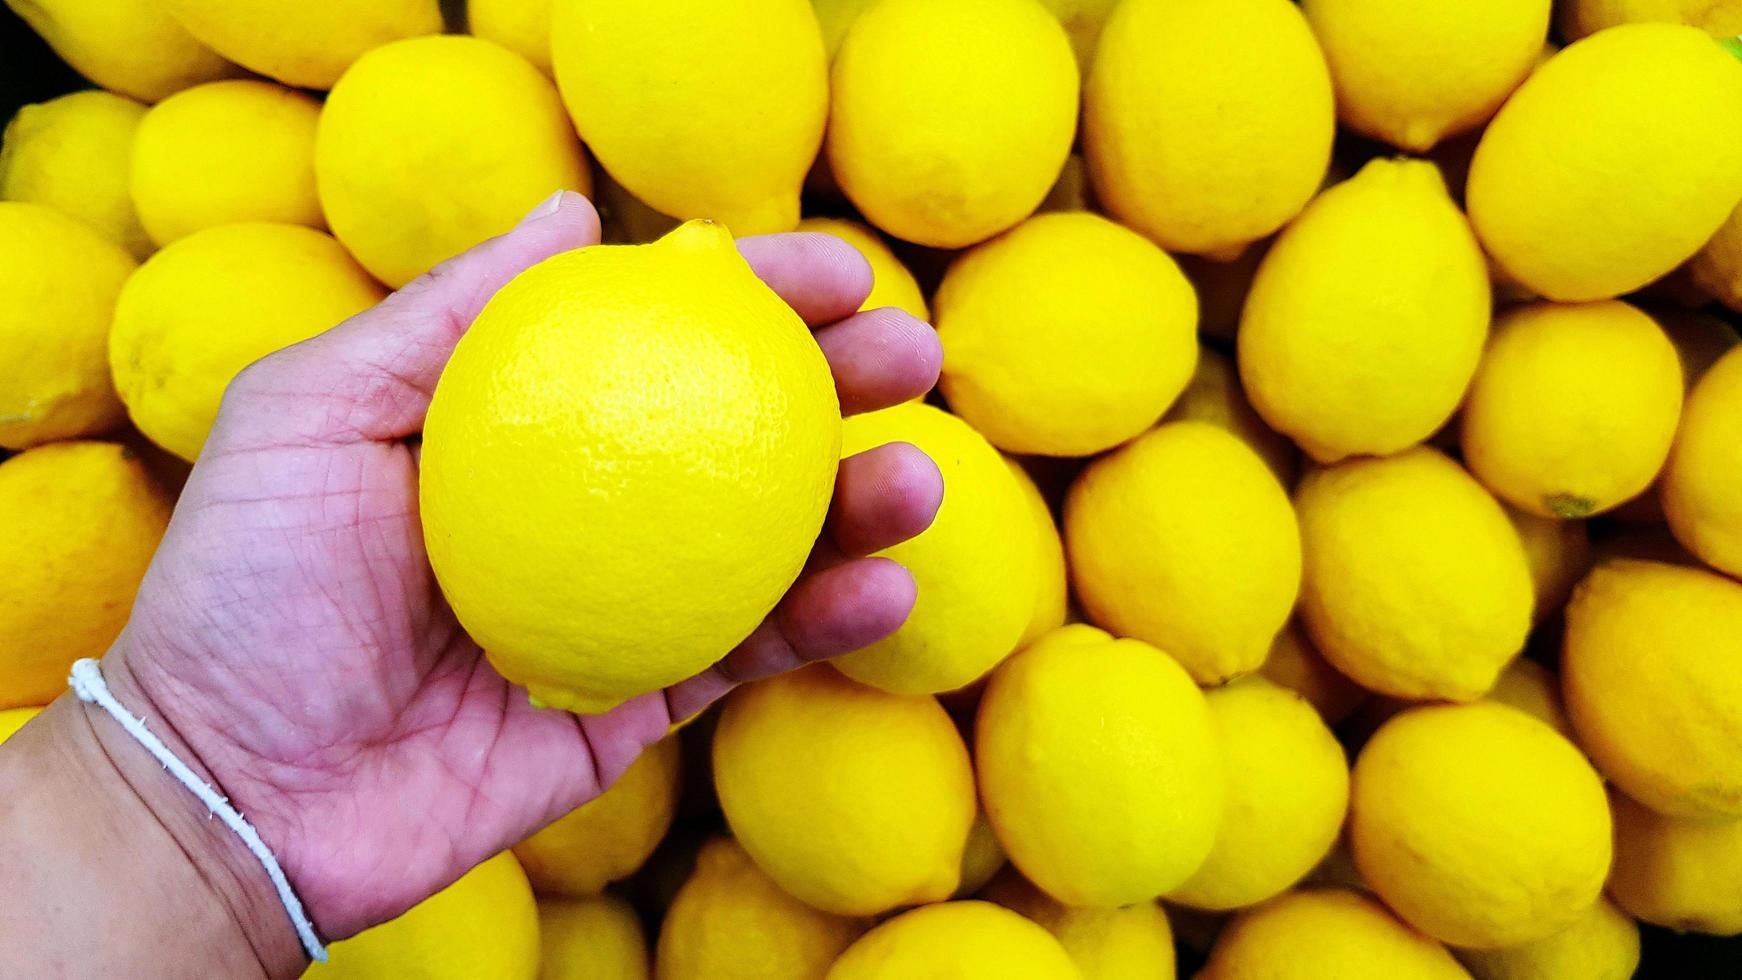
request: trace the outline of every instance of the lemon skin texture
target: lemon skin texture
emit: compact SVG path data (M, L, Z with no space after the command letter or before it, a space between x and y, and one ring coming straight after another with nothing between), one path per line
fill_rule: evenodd
M1335 112L1330 77L1322 54L1298 8L1282 0L1131 0L1117 5L1104 27L1085 91L1083 143L1096 195L1112 216L1171 251L1233 258L1245 245L1270 234L1294 217L1316 192L1329 164Z
M1479 363L1491 315L1490 287L1483 253L1433 165L1426 161L1378 159L1319 197L1278 239L1261 263L1243 311L1238 339L1238 362L1246 393L1262 418L1322 464L1353 455L1394 453L1420 442L1441 428L1456 409Z
M103 237L122 246L136 258L144 258L154 247L139 223L129 189L129 165L134 137L146 107L130 99L103 91L83 91L20 108L0 138L0 199L42 204L84 221Z
M402 980L538 980L540 965L539 913L527 881L512 856L505 852L481 863L452 884L397 918L329 946L329 962L313 964L306 975L313 980L377 980L388 976Z
M2 744L39 713L41 709L33 707L0 709L0 744Z
M315 144L315 172L320 202L333 233L375 277L396 289L443 260L513 227L527 211L560 188L590 193L590 172L551 82L516 54L489 42L470 37L442 36L404 40L368 52L337 83L322 109Z
M1484 247L1509 276L1544 298L1567 302L1610 298L1646 285L1692 257L1716 233L1742 197L1742 129L1733 124L1742 109L1742 63L1697 28L1664 24L1631 24L1604 31L1568 46L1530 76L1489 124L1473 160L1466 194L1471 219Z
M1687 266L1689 274L1696 285L1735 311L1742 312L1742 206L1739 206Z
M109 376L105 353L116 297L136 266L131 255L78 220L38 203L0 201L0 448L21 449L42 443L106 432L124 421L124 411Z
M1569 740L1577 743L1577 738L1561 702L1559 678L1537 662L1519 656L1500 675L1485 699L1515 708L1547 724Z
M1336 669L1318 651L1297 619L1292 619L1278 635L1257 674L1271 682L1299 693L1319 712L1327 724L1336 725L1349 717L1367 699L1367 692Z
M1682 424L1663 478L1662 497L1665 513L1678 541L1712 567L1742 578L1742 348L1735 348L1716 363L1697 383L1686 402Z
M1083 980L1173 980L1176 976L1174 940L1167 914L1158 902L1150 901L1112 909L1073 907L1061 904L1011 870L998 876L979 897L1007 908L1042 926L1058 940L1082 974Z
M1058 941L1042 927L1005 908L982 901L960 901L933 905L909 911L881 924L854 943L832 966L825 980L905 980L919 976L939 980L1005 980L1014 976L1031 980L1082 980L1083 976Z
M1065 507L1065 543L1076 591L1089 619L1117 634L1141 639L1177 659L1200 684L1214 684L1257 669L1289 615L1301 586L1300 534L1286 494L1259 456L1238 439L1210 423L1189 421L1164 424L1089 466L1072 486Z
M168 522L172 501L152 480L143 462L133 452L112 443L73 441L33 448L0 463L0 519L9 530L0 544L0 571L11 585L0 595L0 708L45 705L66 689L69 669L76 659L102 656L127 622L135 593Z
M1420 0L1306 0L1302 7L1325 53L1335 85L1340 120L1352 130L1420 155L1444 139L1485 123L1533 68L1547 39L1552 0L1485 0L1448 7Z
M1534 585L1522 543L1499 504L1457 464L1437 451L1423 447L1393 457L1354 460L1307 474L1296 491L1304 560L1300 615L1314 644L1336 668L1367 689L1400 698L1469 701L1487 692L1506 663L1521 650L1531 623Z
M1003 458L968 424L929 405L911 403L848 418L843 430L843 455L853 455L891 442L904 441L924 451L939 466L945 489L943 502L931 526L918 536L879 553L909 569L917 585L917 600L906 622L895 633L871 645L830 661L842 672L861 682L906 695L955 690L981 677L1015 648L1034 615L1045 570L1033 531L1032 506Z
M548 76L553 74L550 47L552 4L538 0L466 0L467 27L472 35L491 41L516 53Z
M314 151L320 104L302 93L260 80L228 80L197 86L165 99L147 113L133 145L130 192L143 226L158 246L214 225L259 221L301 225L324 230L325 222L315 184Z
M860 307L861 311L889 307L897 308L923 321L930 321L931 317L925 298L913 275L875 231L858 222L843 219L813 217L801 220L794 230L829 234L849 244L865 258L873 273L873 288Z
M1015 225L1036 210L1056 180L1069 152L1076 124L1079 93L1078 72L1064 28L1035 0L876 0L853 23L833 63L827 155L834 174L845 194L873 225L898 238L937 248L958 248L980 242Z
M840 413L829 368L805 324L748 268L723 225L692 221L650 246L596 246L558 255L531 268L494 295L460 342L437 386L425 426L421 476L422 518L432 567L456 614L505 677L530 689L535 702L572 711L599 712L697 673L725 655L760 623L797 577L823 523L839 459Z
M600 796L565 815L512 848L533 887L540 895L587 897L599 894L608 883L630 876L642 866L671 826L681 789L681 756L677 740L669 736L648 749Z
M1163 418L1167 422L1190 420L1206 422L1224 429L1244 442L1261 457L1283 487L1292 488L1298 474L1299 452L1290 440L1268 427L1253 409L1242 388L1236 364L1230 357L1211 347L1203 346L1199 350L1193 375L1186 387Z
M1472 473L1503 501L1539 517L1582 518L1610 510L1646 490L1661 470L1675 435L1682 407L1683 377L1675 347L1653 319L1625 302L1609 301L1585 304L1534 304L1505 311L1498 319L1461 413L1463 456Z
M1374 899L1341 889L1318 888L1295 891L1240 915L1222 931L1198 980L1322 980L1331 976L1348 980L1382 980L1401 977L1423 980L1468 980L1468 975L1444 947L1401 922Z
M346 69L367 52L397 40L440 33L444 27L438 0L382 0L312 3L301 0L162 0L162 5L193 36L241 66L295 88L330 90Z
M1605 897L1589 908L1573 924L1545 938L1523 944L1491 950L1468 950L1455 953L1477 980L1627 980L1633 977L1640 960L1641 944L1637 923Z
M7 0L7 5L37 33L74 69L103 88L148 104L192 85L239 73L238 68L192 37L157 0Z
M1021 647L1064 624L1068 616L1069 596L1068 570L1063 542L1049 504L1031 477L1016 461L1007 458L1006 462L1019 487L1021 496L1027 506L1035 532L1036 561L1040 574L1040 583L1030 617L1016 645Z
M580 899L539 898L538 907L541 960L538 980L647 980L651 975L647 944L634 909L623 899L612 894Z
M1206 699L1227 775L1224 804L1213 846L1204 864L1181 885L1167 892L1169 901L1202 909L1225 910L1252 905L1278 895L1299 881L1327 855L1342 828L1349 798L1349 770L1343 749L1312 705L1297 693L1258 677L1247 677L1207 692Z
M1573 589L1589 570L1594 560L1588 527L1583 521L1541 517L1507 506L1506 512L1519 536L1527 558L1534 587L1534 615L1539 620L1556 614L1563 608Z
M1733 37L1742 33L1742 3L1737 0L1569 0L1561 5L1558 22L1562 35L1572 42L1603 29L1627 23L1652 22L1687 24L1704 30L1716 37Z
M695 870L674 898L661 926L656 963L656 980L822 980L835 959L871 925L868 920L831 914L804 904L784 891L753 863L741 846L729 838L716 838L703 845Z
M1582 744L1607 778L1629 796L1659 811L1676 816L1742 817L1742 679L1734 669L1742 643L1742 584L1703 569L1648 561L1614 560L1601 563L1578 587L1568 607L1562 666L1565 704Z
M1153 899L1190 877L1210 852L1222 808L1224 778L1222 754L1202 695L1177 662L1143 641L1115 638L1080 623L1059 629L1012 656L991 676L975 720L976 769L988 819L1014 865L1046 892L1067 905L1110 908Z
M153 255L125 285L116 304L108 354L116 387L136 426L156 444L190 462L199 456L227 385L244 368L264 356L318 334L380 301L386 295L331 236L297 225L247 223L212 227L180 239Z
M631 193L659 212L681 218L714 218L741 234L791 231L799 219L799 190L822 141L829 100L826 55L817 21L805 0L716 3L709 0L651 0L627 4L612 0L556 0L552 13L552 53L557 82L576 127L604 168Z
M1197 307L1192 288L1171 258L1147 239L1097 215L1079 211L1038 215L962 256L950 268L936 294L937 331L945 353L939 385L953 409L1000 448L1010 452L1056 456L1087 456L1116 446L1152 427L1185 388L1195 364Z
M1404 919L1442 942L1474 948L1495 948L1541 939L1572 924L1599 896L1611 859L1611 817L1601 778L1572 743L1539 720L1498 703L1417 707L1387 721L1360 752L1352 779L1350 838L1356 865L1377 894Z
M1672 929L1718 936L1742 935L1742 820L1666 816L1618 793L1611 794L1616 829L1614 866L1608 886L1610 894L1622 909L1640 920Z

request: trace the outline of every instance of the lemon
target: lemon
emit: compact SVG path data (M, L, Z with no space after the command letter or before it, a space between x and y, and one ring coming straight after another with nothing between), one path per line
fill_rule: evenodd
M1056 456L1085 456L1116 446L1149 429L1180 394L1191 376L1196 355L1196 303L1190 286L1170 256L1143 237L1095 214L1079 211L1036 215L996 239L971 249L951 266L936 294L937 327L944 354L940 385L953 410L1005 451Z
M1015 647L1035 613L1045 570L1033 530L1032 505L1001 456L965 422L928 405L911 403L849 418L844 425L843 455L850 455L899 440L916 446L937 462L946 491L938 514L926 532L880 553L908 568L918 587L916 603L904 625L891 636L832 661L848 677L898 693L937 693L961 687L982 676Z
M608 883L630 876L641 867L671 826L681 787L681 755L676 737L667 737L644 751L602 795L563 816L513 848L533 888L542 895L585 897L599 894Z
M1499 317L1462 411L1462 453L1473 474L1501 499L1539 517L1582 518L1615 508L1648 488L1666 460L1681 411L1683 383L1677 352L1661 328L1648 316L1626 303L1612 301L1572 305L1543 303L1509 309Z
M1184 390L1164 417L1164 421L1196 420L1209 423L1224 429L1244 442L1260 456L1284 488L1293 487L1298 471L1299 453L1291 442L1264 423L1246 398L1234 361L1214 348L1204 346L1199 349L1194 374Z
M126 624L135 592L167 524L172 502L153 482L142 461L122 446L99 442L67 442L34 448L0 463L0 522L10 529L0 543L0 573L10 585L0 595L0 708L45 705L66 688L68 671L75 659L101 656Z
M1250 906L1284 892L1311 871L1328 853L1341 830L1349 799L1349 771L1343 749L1311 704L1295 692L1253 676L1207 692L1206 700L1227 773L1225 801L1210 856L1189 879L1166 894L1170 901L1199 908L1223 910Z
M1096 194L1111 215L1169 250L1231 258L1240 248L1270 234L1294 217L1315 193L1328 165L1334 128L1332 86L1324 58L1297 6L1284 0L1129 0L1118 5L1104 27L1085 91L1083 142Z
M41 709L33 707L0 709L0 744L2 744L39 713Z
M1101 33L1118 0L1042 0L1043 4L1058 18L1069 36L1081 74L1086 78L1089 72Z
M1015 976L1031 980L1084 980L1059 942L1042 927L1005 908L982 901L960 901L933 905L909 911L879 925L853 944L830 969L825 980L910 980L921 977L931 980L1006 980Z
M1600 564L1580 585L1568 607L1562 670L1567 709L1583 745L1604 774L1628 796L1671 815L1742 817L1742 678L1734 669L1742 644L1742 584L1702 569L1646 561L1614 560Z
M961 898L973 896L989 883L1008 863L1008 856L1004 851L982 809L978 812L971 827L963 855L960 882L952 897Z
M871 223L898 238L938 248L957 248L980 242L1017 224L1037 209L1058 176L1070 149L1077 116L1078 77L1065 29L1035 0L876 0L852 24L833 64L827 156L843 192Z
M799 220L799 189L822 141L829 97L826 58L817 21L805 0L716 3L709 0L649 0L627 4L609 0L557 0L552 15L552 51L557 81L575 125L603 166L629 191L658 211L679 218L718 218L739 234L790 231Z
M18 449L45 442L104 432L120 424L125 416L110 379L105 352L116 297L135 266L133 259L119 246L99 236L85 224L43 205L23 202L0 202L0 447Z
M258 221L303 225L324 230L325 222L315 187L314 148L320 105L305 94L267 82L252 80L228 80L196 86L165 99L146 114L134 143L130 188L142 224L159 246L213 225Z
M108 349L115 384L136 426L156 444L186 460L197 459L217 413L224 388L244 368L261 357L318 334L379 301L385 293L329 235L302 226L252 223L216 226L179 239L153 255L125 285L117 303Z
M714 738L714 783L723 811L739 842L774 882L801 902L842 915L870 915L903 905L944 900L956 889L966 840L976 809L973 774L966 749L951 720L933 697L892 694L853 682L824 664L742 688L729 697Z
M1469 701L1487 692L1506 663L1521 650L1531 622L1534 586L1524 548L1499 504L1455 462L1425 446L1390 458L1354 460L1307 474L1296 493L1304 557L1301 616L1316 646L1334 666L1366 688L1400 698Z
M620 897L609 895L581 899L540 899L538 903L539 931L541 942L541 967L537 975L540 980L646 980L651 976L646 942L634 910Z
M821 30L827 56L832 61L852 24L858 17L874 0L812 0L812 5Z
M1742 206L1739 206L1691 261L1688 267L1692 279L1702 289L1734 310L1742 311Z
M1448 7L1421 0L1306 0L1302 7L1323 48L1335 84L1341 121L1354 131L1423 154L1445 138L1475 128L1487 120L1534 67L1547 38L1552 0L1485 0Z
M1399 921L1379 903L1363 895L1340 889L1300 890L1241 914L1223 931L1197 980L1321 980L1333 977L1343 980L1391 980L1405 976L1414 980L1468 980L1468 975L1442 946Z
M147 256L153 247L140 224L129 192L129 165L135 134L146 109L137 102L108 92L84 90L18 109L0 141L0 199L40 203L82 220L107 239L125 248L138 259Z
M897 308L921 320L930 321L930 315L925 299L913 275L876 232L860 223L844 219L811 217L801 220L796 227L797 231L830 234L848 243L865 258L873 273L873 283L871 291L860 308L866 310L888 307Z
M1300 583L1301 557L1299 533L1289 499L1263 461L1240 440L1212 424L1188 421L1164 424L1089 466L1071 487L1065 510L1065 541L1077 593L1091 620L1119 634L1144 640L1177 659L1199 683L1215 683L1258 669L1295 603Z
M1394 453L1422 441L1439 429L1455 411L1479 363L1490 319L1490 289L1483 255L1464 218L1450 198L1436 168L1426 161L1375 159L1352 178L1326 191L1278 239L1263 259L1245 306L1238 337L1238 361L1247 396L1268 425L1289 436L1320 463L1351 455Z
M1518 657L1503 670L1486 697L1490 700L1519 710L1549 725L1563 736L1576 742L1576 737L1561 702L1559 679L1545 667L1525 657Z
M528 687L537 703L593 713L690 676L721 658L756 627L795 580L823 524L839 458L840 412L829 367L805 325L749 268L722 225L692 221L650 246L594 246L558 255L523 273L494 296L461 340L435 391L425 428L421 475L422 516L432 567L461 622L507 678Z
M516 53L548 76L553 74L550 37L552 4L543 0L466 0L466 13L468 28L473 35L491 41Z
M1006 459L1007 466L1015 477L1035 531L1036 565L1040 573L1040 583L1029 620L1018 641L1018 646L1023 646L1065 623L1068 613L1068 571L1063 543L1049 504L1027 472L1014 460Z
M1535 616L1539 620L1558 613L1565 604L1574 587L1594 563L1588 528L1584 521L1546 518L1507 507L1505 512L1519 535L1529 565L1533 583Z
M1142 641L1115 638L1084 624L1056 630L1011 657L993 673L979 707L975 725L976 768L987 816L1013 864L1050 895L1071 906L1114 907L1153 899L1180 884L1204 862L1215 836L1223 799L1223 763L1203 697L1178 663Z
M1077 908L1061 904L1012 871L999 876L983 893L984 898L1018 913L1045 928L1058 940L1086 980L1172 980L1176 977L1174 942L1166 911L1154 900L1113 909Z
M1611 819L1601 779L1573 744L1544 723L1516 709L1491 702L1413 708L1385 722L1361 751L1352 778L1350 837L1357 867L1379 896L1406 921L1443 942L1476 948L1509 946L1540 939L1572 924L1599 897L1611 857Z
M190 34L241 66L294 87L328 90L363 53L397 40L440 33L444 27L438 0L372 0L368 3L309 3L302 0L162 0L162 4ZM438 79L424 76L418 84L425 84Z
M514 857L505 852L478 865L460 879L396 919L330 945L328 963L312 965L306 976L314 980L373 980L390 977L406 980L538 980L540 964L539 914L531 891Z
M1601 898L1569 926L1545 938L1523 944L1491 950L1460 951L1457 956L1478 980L1630 980L1639 963L1641 946L1638 925L1610 901Z
M1663 480L1662 497L1668 520L1679 541L1708 564L1733 575L1742 576L1742 408L1742 348L1735 348L1711 367L1691 391Z
M1657 22L1688 24L1705 30L1715 36L1732 37L1742 33L1742 4L1734 0L1567 0L1561 7L1558 23L1562 33L1568 40L1576 40L1600 30L1626 23Z
M57 54L76 70L103 88L150 103L194 84L236 74L239 69L196 40L173 19L159 0L9 0L6 5L47 41Z
M1336 725L1349 717L1367 697L1367 692L1329 664L1314 646L1297 619L1292 619L1278 635L1257 674L1273 683L1297 692L1315 707L1327 724Z
M1467 194L1471 220L1487 251L1509 275L1545 298L1564 301L1604 299L1635 290L1667 273L1695 254L1725 221L1742 196L1742 129L1732 124L1742 108L1742 64L1697 28L1663 24L1631 24L1608 30L1568 46L1529 77L1489 124L1472 163Z
M675 896L661 926L656 960L657 980L822 980L836 957L869 928L869 921L822 912L793 898L756 867L744 850L731 838L717 838L705 843L697 858L695 871Z
M433 265L515 225L528 210L558 189L591 190L586 161L550 81L519 57L499 46L471 37L443 36L403 40L368 52L335 85L321 113L315 147L315 171L320 200L333 233L375 277L396 288Z
M1203 256L1183 255L1178 257L1182 268L1198 295L1200 313L1199 331L1204 337L1226 344L1234 343L1246 300L1258 269L1274 238L1260 240L1244 248L1233 258L1220 261Z
M1724 936L1742 935L1742 820L1676 817L1663 815L1620 794L1611 794L1615 823L1615 861L1609 884L1610 894L1622 909L1641 920L1672 929Z

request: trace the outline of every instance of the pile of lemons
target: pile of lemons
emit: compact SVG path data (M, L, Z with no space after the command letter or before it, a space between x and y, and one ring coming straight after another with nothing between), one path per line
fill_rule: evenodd
M768 514L678 517L719 524L705 559L733 588L669 598L637 569L586 569L669 612L657 628L741 635L794 575L737 568L771 515L794 513L780 546L800 556L821 519L833 459L898 440L937 462L947 494L930 530L888 551L918 583L913 616L891 637L836 661L745 687L644 755L610 790L396 920L338 944L315 976L609 980L1146 980L1176 976L1176 947L1211 980L1384 977L1622 980L1640 961L1639 923L1717 935L1742 934L1742 43L1742 3L1626 0L487 0L332 4L290 0L6 0L97 88L23 108L5 130L0 186L0 455L0 734L60 692L68 663L112 642L228 383L244 366L368 307L436 262L500 232L558 187L594 196L610 243L643 244L696 217L748 234L805 229L844 238L873 266L871 299L934 322L946 355L931 398L792 432L805 472L763 466ZM732 398L822 404L814 351L786 337L788 372L747 377ZM589 653L595 674L627 663L667 683L697 668L647 630ZM430 472L466 465L476 414L459 394L431 414ZM625 392L639 382L587 331L539 355L596 362L593 391ZM483 590L514 572L515 550L485 529L463 547ZM625 696L536 675L527 683L554 706L596 711ZM562 302L562 268L549 265L503 305ZM643 339L682 363L699 335L673 319ZM732 292L714 241L683 274ZM613 541L627 512L599 508L585 532ZM459 489L425 518L490 509ZM682 500L648 498L636 520L688 513ZM478 616L489 647L525 627ZM587 607L577 629L626 613ZM674 408L701 432L712 408Z

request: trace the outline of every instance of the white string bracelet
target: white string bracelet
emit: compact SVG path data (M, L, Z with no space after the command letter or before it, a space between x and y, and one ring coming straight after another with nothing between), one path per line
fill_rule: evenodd
M248 849L264 868L289 916L305 952L316 962L327 962L327 952L298 898L276 859L252 825L224 798L180 760L145 725L143 720L133 715L117 701L107 688L96 659L85 658L74 663L69 680L72 690L80 700L101 706L170 773L204 803L209 812L237 834Z

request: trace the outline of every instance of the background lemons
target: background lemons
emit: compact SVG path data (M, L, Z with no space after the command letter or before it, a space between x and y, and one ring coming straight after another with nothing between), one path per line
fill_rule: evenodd
M515 854L535 890L542 894L584 897L599 894L608 883L629 876L641 867L671 826L681 786L681 756L676 737L667 737L648 749L603 794L562 817L514 847Z
M1576 40L1602 29L1625 23L1658 22L1688 24L1706 30L1717 37L1730 37L1742 33L1742 5L1732 0L1568 0L1561 5L1558 23L1567 40Z
M162 0L162 6L193 36L241 66L296 88L330 89L347 68L366 52L394 40L439 33L444 25L437 0L373 0L369 3L306 3L301 0Z
M1192 420L1206 422L1224 429L1244 442L1261 457L1285 489L1293 486L1298 471L1299 453L1291 442L1264 423L1245 396L1234 361L1214 348L1203 346L1199 350L1193 376L1165 416L1164 421Z
M1733 310L1742 311L1742 207L1738 207L1688 264L1688 270L1694 283Z
M1593 552L1587 525L1584 521L1540 517L1508 507L1506 512L1520 538L1530 567L1535 596L1534 615L1538 620L1554 615L1563 608L1574 587L1593 564Z
M518 54L546 75L553 74L550 39L552 4L537 0L467 0L465 5L468 28L473 35L494 42Z
M1640 960L1640 939L1638 925L1606 898L1600 898L1571 925L1547 937L1520 945L1488 950L1465 950L1456 954L1477 980L1556 980L1567 976L1591 980L1628 980L1633 977Z
M1157 901L1141 902L1119 908L1086 908L1063 905L1011 870L1000 875L979 897L1015 911L1051 932L1081 972L1083 980L1172 980L1176 976L1174 940L1166 912Z
M1666 514L1679 542L1714 567L1734 575L1742 575L1742 414L1742 353L1732 351L1711 367L1689 395L1681 428L1677 435L1665 475L1662 495Z
M1296 692L1308 701L1330 725L1337 725L1352 714L1368 696L1368 692L1328 663L1314 646L1298 619L1291 619L1287 626L1278 634L1267 657L1257 673L1265 679Z
M858 940L837 960L827 975L827 980L898 980L926 975L943 980L1000 980L1018 975L1033 980L1079 980L1082 976L1058 942L1043 928L1007 909L982 901L946 902L913 910L886 921Z
M129 172L133 141L146 107L126 98L103 91L82 91L20 108L0 138L0 200L26 201L46 205L85 222L105 238L120 245L136 258L144 258L154 247L140 225L129 190Z
M1615 861L1608 888L1619 907L1641 920L1669 928L1721 936L1742 935L1742 821L1734 818L1694 818L1663 815L1616 792L1611 795L1615 825Z
M1063 543L1049 503L1043 496L1034 481L1015 460L1005 459L1008 467L1019 484L1020 494L1027 505L1035 531L1036 559L1040 580L1030 618L1016 645L1022 646L1063 624L1067 619L1069 599L1067 563Z
M154 102L188 86L238 73L238 69L189 34L158 0L8 0L7 6L28 23L70 66L102 87L144 102Z
M537 902L541 953L539 980L646 980L650 975L648 950L635 911L621 897L607 895L583 899L542 898Z
M1198 980L1319 980L1326 977L1371 980L1406 976L1423 980L1464 980L1468 977L1444 947L1401 922L1375 900L1343 889L1311 889L1293 892L1238 916L1224 930Z

